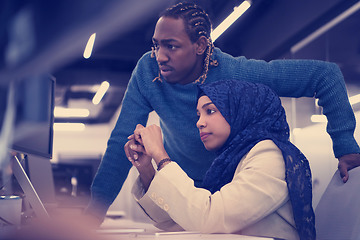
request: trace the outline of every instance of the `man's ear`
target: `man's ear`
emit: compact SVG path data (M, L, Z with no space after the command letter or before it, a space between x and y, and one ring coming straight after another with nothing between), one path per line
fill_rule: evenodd
M208 39L204 36L200 36L198 40L196 42L196 54L199 55L203 55L206 50L206 49L208 45Z

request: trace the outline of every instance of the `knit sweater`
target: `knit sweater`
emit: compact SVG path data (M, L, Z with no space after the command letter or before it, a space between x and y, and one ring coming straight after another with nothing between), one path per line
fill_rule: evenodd
M108 208L114 200L119 192L131 166L124 152L124 145L128 141L127 137L132 134L137 124L146 125L149 113L154 110L160 116L160 125L163 132L165 149L172 160L177 162L182 169L197 183L201 182L202 178L215 156L206 150L201 142L196 124L197 84L192 83L184 85L176 84L170 84L165 81L152 81L158 74L159 69L155 58L151 58L150 53L146 53L138 62L132 74L124 97L120 114L117 122L108 141L107 148L91 188L91 200L86 211L102 220ZM333 148L336 158L351 153L360 153L360 149L354 138L355 118L349 102L342 73L336 64L317 60L275 60L268 62L261 60L251 60L244 57L234 57L215 48L212 58L218 61L218 66L210 66L206 82L211 82L223 79L236 79L264 84L270 86L280 97L315 97L319 99L319 103L328 119L327 131L333 140Z

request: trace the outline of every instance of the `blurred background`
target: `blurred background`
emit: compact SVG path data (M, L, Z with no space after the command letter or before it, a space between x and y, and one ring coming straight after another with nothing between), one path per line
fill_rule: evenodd
M106 143L119 113L123 96L132 71L138 59L151 48L151 40L156 22L161 11L180 1L164 0L141 1L137 0L96 0L78 1L2 0L0 6L0 119L5 119L7 104L7 90L11 82L17 82L19 86L33 76L45 76L55 82L53 107L55 111L54 122L52 149L44 158L50 158L56 201L65 204L76 204L83 206L89 197L89 187L106 147ZM215 41L215 46L232 55L269 61L275 59L315 59L334 62L341 68L352 105L358 120L360 105L356 100L360 91L360 0L304 0L300 1L278 0L252 0L250 8ZM309 98L290 99L282 98L292 132L292 141L303 151L310 161L314 177L314 199L315 205L336 168L337 161L333 155L330 138L325 132L326 121L315 99ZM209 13L214 29L243 1L237 0L194 0ZM87 43L93 43L91 50L84 54ZM156 114L151 114L150 121L157 123ZM3 127L0 134L6 135ZM99 92L104 87L104 93ZM358 131L356 137L359 142Z

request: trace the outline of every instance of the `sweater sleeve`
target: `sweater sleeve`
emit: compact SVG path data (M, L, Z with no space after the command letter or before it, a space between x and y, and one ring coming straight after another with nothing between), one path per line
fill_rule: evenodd
M359 147L354 137L354 133L356 122L352 108L349 102L346 88L343 76L339 68L336 64L323 61L313 60L275 60L268 62L260 60L250 60L243 57L236 58L241 63L232 70L236 73L234 77L248 81L262 83L269 86L281 97L314 97L319 99L319 105L323 107L323 112L326 116L328 120L327 131L332 139L334 153L337 158L350 153L360 153Z
M120 115L108 141L107 148L93 182L91 188L91 200L85 212L96 217L102 222L109 207L115 199L119 192L128 174L131 165L126 156L124 150L124 144L128 141L127 137L132 134L137 124L141 124L145 125L148 119L148 115L152 110L151 106L141 92L141 88L146 88L138 85L144 83L144 78L140 81L138 80L147 76L143 74L144 70L139 67L140 60L133 72L123 99Z

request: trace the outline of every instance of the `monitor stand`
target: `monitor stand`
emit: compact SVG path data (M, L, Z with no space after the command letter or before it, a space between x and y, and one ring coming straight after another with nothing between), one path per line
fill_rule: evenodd
M25 195L26 200L28 201L32 208L35 214L38 218L43 219L49 218L49 215L37 193L25 171L16 155L12 159L12 165L13 173L23 191Z

